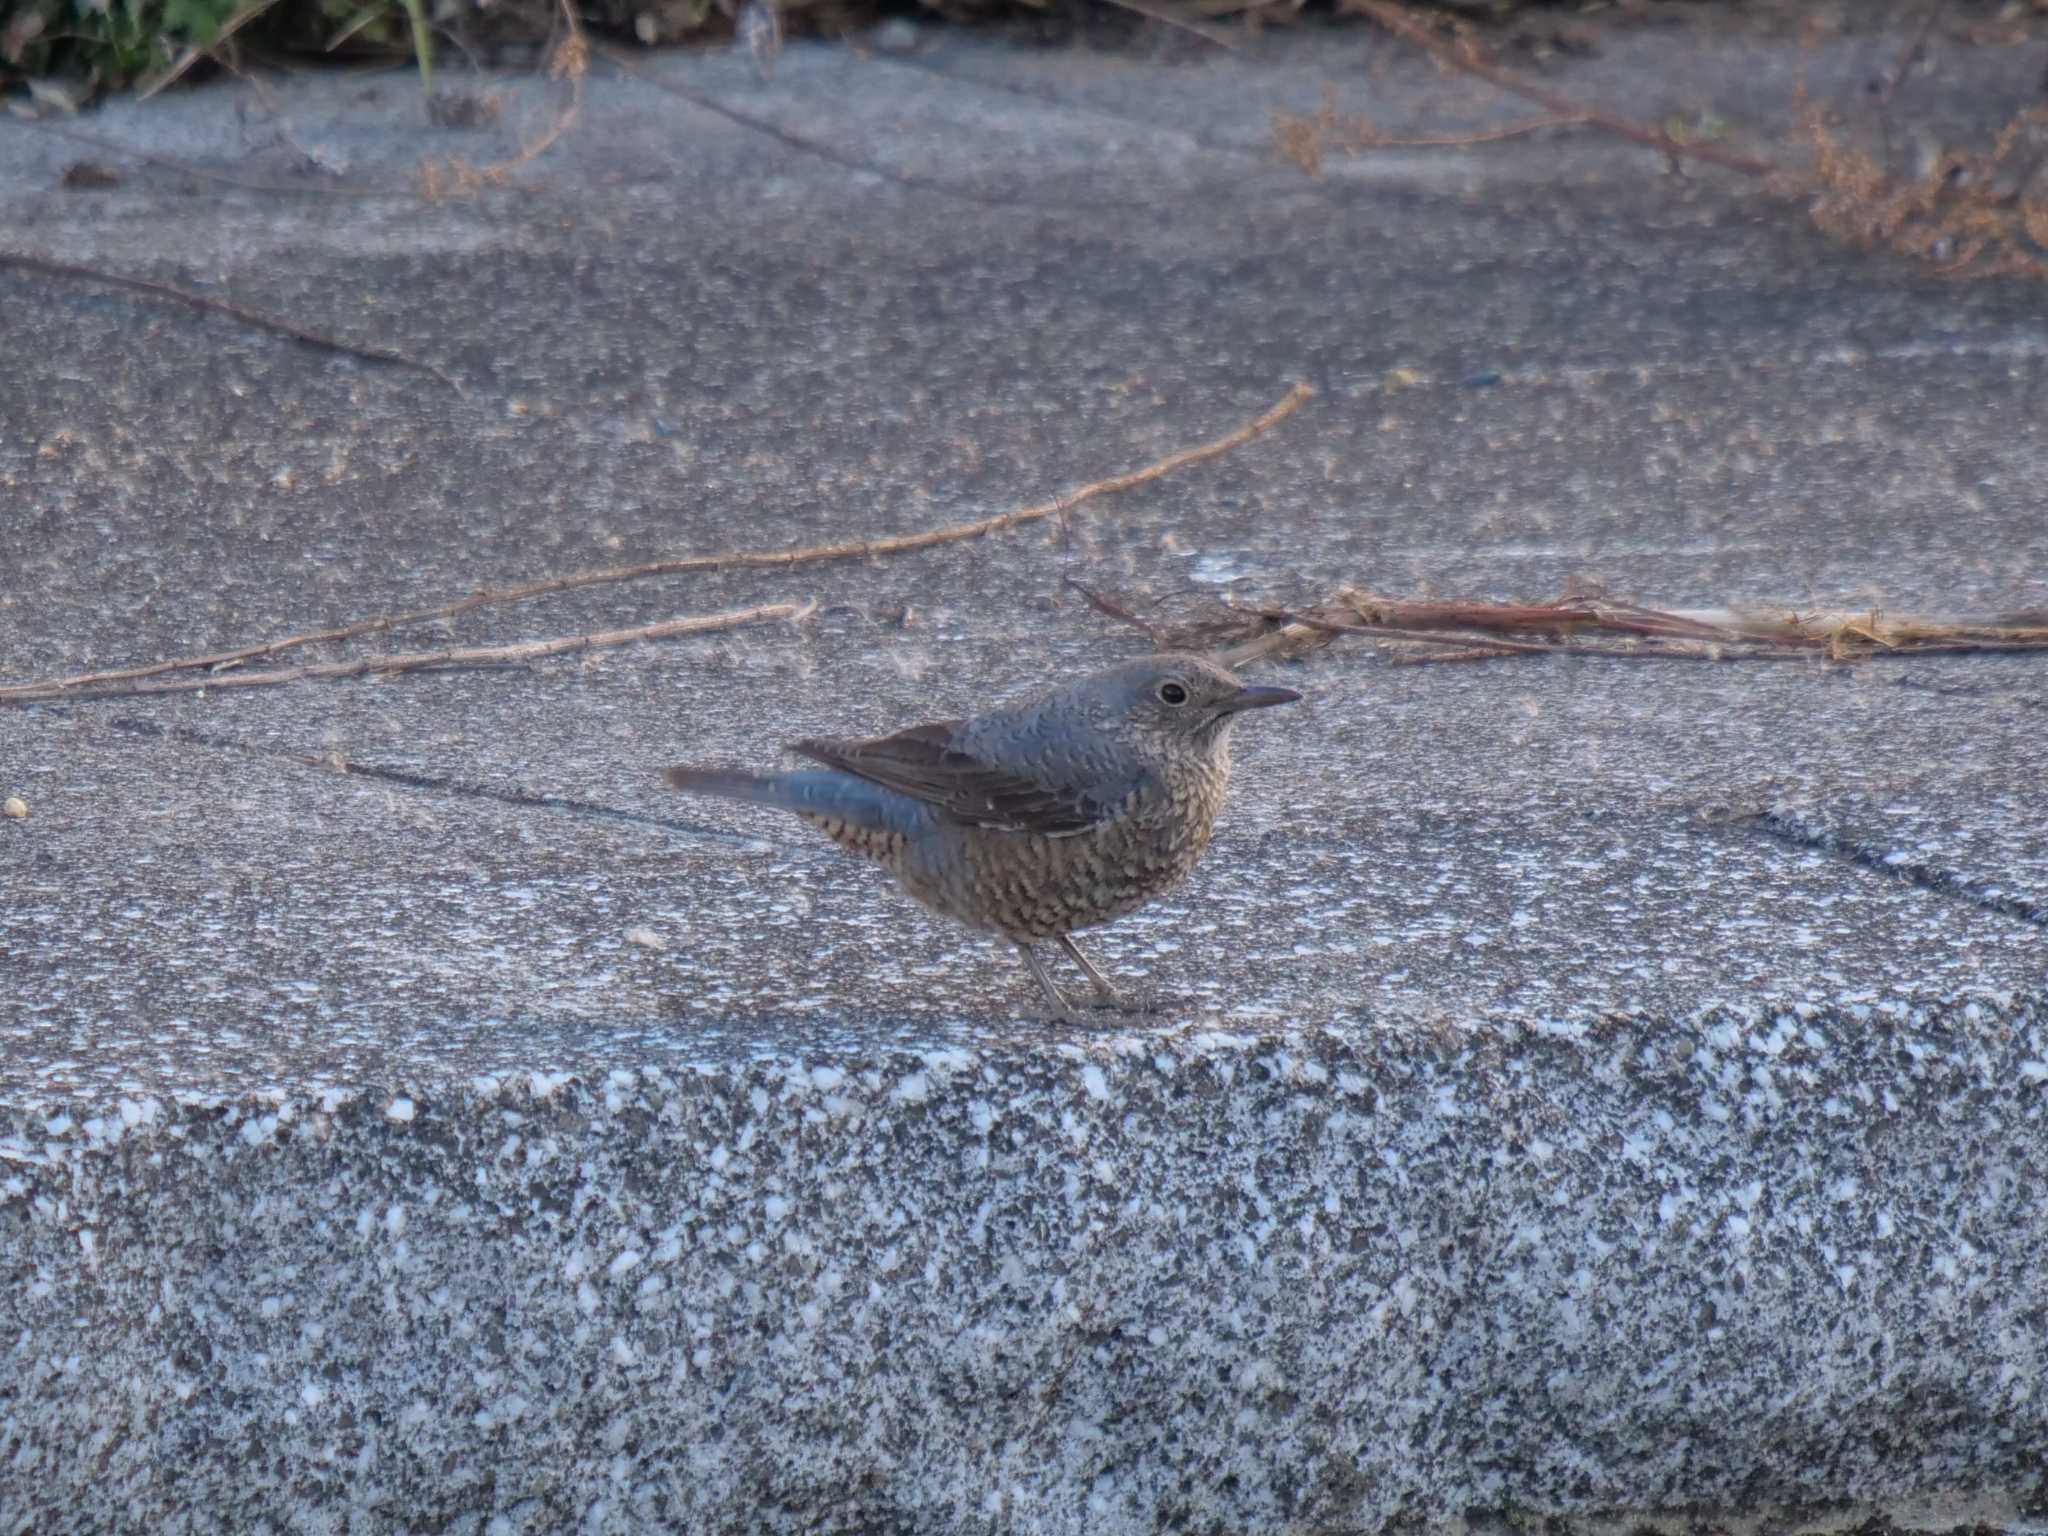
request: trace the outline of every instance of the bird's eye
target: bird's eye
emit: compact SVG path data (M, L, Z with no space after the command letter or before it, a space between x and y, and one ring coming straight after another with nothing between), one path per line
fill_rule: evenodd
M1172 706L1185 705L1189 696L1188 691L1180 682L1168 681L1158 686L1157 694L1161 701Z

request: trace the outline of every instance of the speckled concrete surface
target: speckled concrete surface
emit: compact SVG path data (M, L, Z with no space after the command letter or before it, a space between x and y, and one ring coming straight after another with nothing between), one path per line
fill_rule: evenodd
M508 671L1 711L0 908L0 1531L1346 1532L1425 1521L1960 1498L2027 1509L2048 1453L2048 810L2037 749L2048 667L2011 656L1867 666L1394 665L1340 650L1276 672L1309 702L1242 740L1238 791L1195 882L1094 945L1151 1013L1082 1032L1049 1023L1010 957L926 919L874 875L773 816L666 796L665 762L766 763L787 731L869 731L970 709L1130 649L1062 584L1303 600L1347 580L1393 592L1541 597L1586 580L1632 598L1991 610L2048 607L2048 333L2034 289L1939 285L1827 246L1781 207L1594 142L1368 159L1303 182L1266 153L1271 106L1370 108L1391 132L1484 110L1464 87L1350 33L1266 41L1241 58L1021 52L947 37L903 61L795 47L766 85L731 59L667 60L665 77L903 173L855 174L639 85L595 80L576 133L507 192L428 205L387 190L421 156L490 150L407 127L395 82L301 81L290 140L227 87L103 113L85 129L274 183L307 144L368 198L225 190L153 171L106 195L55 189L79 146L0 121L0 190L14 247L192 283L453 367L469 394L48 277L1 273L0 676L18 678L212 648L602 563L919 528L1010 507L1235 426L1301 375L1320 394L1278 433L1219 462L1012 537L869 565L607 585L404 632L403 645L495 643L808 596L812 620ZM1653 115L1698 95L1786 113L1795 74L1853 83L1866 39L1791 56L1708 30L1678 82L1649 73L1624 34L1576 80ZM1944 121L1999 120L2021 76L2012 51L1943 49L1920 82ZM507 80L506 147L542 118L542 86Z
M8 1137L10 1477L30 1508L93 1509L125 1529L195 1505L234 1530L293 1509L411 1529L962 1530L1353 1530L1402 1513L1489 1504L1729 1501L2023 1474L2039 1467L2048 1027L2037 1011L1992 1005L1611 1017L1590 1026L1487 1020L1425 1033L1365 1017L1283 1034L1185 1029L1106 1040L900 1047L403 1087L256 1092L214 1106L129 1097L94 1119L13 1120Z

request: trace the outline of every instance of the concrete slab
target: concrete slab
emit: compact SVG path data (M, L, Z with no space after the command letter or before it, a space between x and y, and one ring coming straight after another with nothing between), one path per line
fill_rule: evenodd
M1673 606L1748 601L1983 612L2048 607L2041 296L2020 284L1949 285L1829 246L1779 203L1594 142L1369 157L1310 181L1269 154L1270 108L1340 90L1399 132L1476 98L1378 39L1350 32L1263 41L1243 57L1027 52L949 34L907 62L794 46L766 84L729 59L665 58L650 75L834 148L825 159L639 82L593 78L573 133L497 191L427 202L405 188L423 159L510 153L546 118L547 87L506 77L498 136L427 134L402 79L295 79L279 122L230 85L99 113L84 128L263 188L150 168L110 193L59 191L65 162L108 152L1 123L0 192L15 249L173 280L446 366L469 392L66 279L0 272L0 674L10 680L238 644L599 564L907 531L1002 510L1229 429L1304 376L1320 394L1280 431L1221 460L1013 536L875 563L612 584L415 628L379 645L495 644L801 596L813 619L500 671L0 711L0 788L31 807L0 833L0 1505L9 1529L1340 1531L1483 1516L1769 1510L1961 1494L2023 1526L2047 1443L2042 1119L2048 1115L2048 808L2037 759L2048 672L2024 657L1770 668L1593 661L1404 667L1341 649L1285 669L1309 705L1245 731L1229 817L1192 885L1096 941L1153 1012L1080 1033L1047 1022L1011 958L924 915L798 827L665 793L665 762L769 763L784 737L968 711L1132 649L1062 584L1308 601L1347 581L1391 592L1546 597L1574 580ZM1701 91L1785 132L1796 65L1853 80L1871 33L1794 58L1756 33L1705 28L1676 76L1626 30L1569 80L1640 109ZM1997 121L2015 87L2011 52L1946 50L1923 83L1934 121Z

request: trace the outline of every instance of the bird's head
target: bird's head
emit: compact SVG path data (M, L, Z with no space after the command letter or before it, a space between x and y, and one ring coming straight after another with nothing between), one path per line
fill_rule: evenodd
M1084 684L1087 712L1112 731L1158 742L1183 742L1203 749L1225 741L1232 722L1245 711L1298 701L1300 693L1284 687L1247 684L1224 668L1192 654L1163 654L1141 658L1095 675Z

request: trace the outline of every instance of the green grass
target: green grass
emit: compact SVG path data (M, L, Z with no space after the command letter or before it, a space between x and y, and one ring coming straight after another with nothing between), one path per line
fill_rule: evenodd
M0 89L39 77L87 86L86 95L123 89L168 69L189 50L211 51L229 34L239 39L274 31L287 51L323 52L340 44L356 55L367 52L416 60L424 89L431 90L432 30L423 0L13 0L0 6Z

